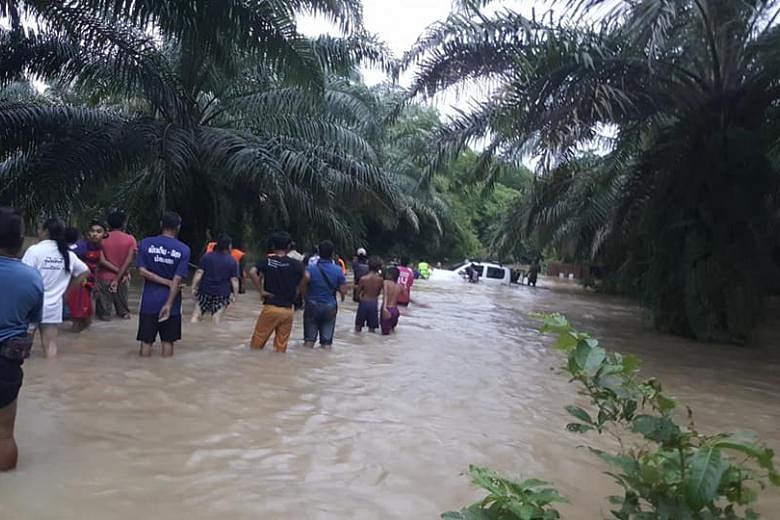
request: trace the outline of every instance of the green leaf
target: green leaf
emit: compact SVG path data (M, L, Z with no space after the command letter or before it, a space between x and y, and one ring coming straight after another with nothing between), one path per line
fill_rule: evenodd
M577 406L569 405L564 408L569 414L583 422L589 424L593 424L593 420L587 411Z
M640 415L635 417L632 427L632 431L642 434L646 438L661 443L667 443L679 437L680 433L680 428L670 418L645 415Z
M581 433L579 434L585 433L594 429L593 427L585 424L579 423L567 423L566 427L568 431L576 433Z
M695 511L718 498L717 493L723 474L729 466L728 462L723 458L720 450L713 447L705 447L700 449L691 457L684 484L687 501Z
M574 353L574 358L580 369L590 375L595 374L598 369L604 361L606 357L606 353L605 349L598 347L594 348L589 345L588 342L583 340L579 342Z
M562 351L567 353L573 350L576 346L578 342L578 338L576 333L570 332L564 332L559 335L557 340L552 346L554 349Z

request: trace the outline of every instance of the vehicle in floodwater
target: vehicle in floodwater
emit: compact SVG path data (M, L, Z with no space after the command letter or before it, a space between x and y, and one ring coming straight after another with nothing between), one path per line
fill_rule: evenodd
M496 263L486 262L464 262L451 270L441 269L435 269L431 276L431 280L451 281L464 280L469 280L467 270L470 266L475 269L479 277L479 282L485 282L490 284L505 285L510 285L512 274L509 268Z

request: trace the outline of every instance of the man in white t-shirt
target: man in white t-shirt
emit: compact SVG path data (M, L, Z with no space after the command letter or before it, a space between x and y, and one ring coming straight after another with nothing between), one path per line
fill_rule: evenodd
M65 236L65 228L61 221L53 218L45 222L39 234L41 241L27 249L21 261L39 271L43 281L44 289L44 304L40 326L41 338L46 357L54 357L57 353L56 339L59 326L62 322L63 314L63 297L71 284L84 283L89 272L88 266L83 262L69 249ZM68 255L67 262L64 255Z

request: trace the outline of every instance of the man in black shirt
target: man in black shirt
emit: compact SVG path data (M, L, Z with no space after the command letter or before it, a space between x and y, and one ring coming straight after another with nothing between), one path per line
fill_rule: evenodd
M271 335L275 333L274 347L277 352L286 352L292 328L294 312L293 305L305 285L306 275L303 264L287 256L292 243L290 234L279 232L270 236L269 247L273 252L251 269L250 276L255 287L260 291L263 301L263 309L257 321L250 345L252 349L263 349Z

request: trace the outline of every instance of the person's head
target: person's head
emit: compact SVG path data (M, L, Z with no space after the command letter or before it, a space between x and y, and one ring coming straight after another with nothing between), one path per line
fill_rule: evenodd
M60 220L56 218L50 218L43 223L39 234L42 239L47 239L55 241L59 252L62 255L66 272L70 272L70 251L65 232L66 230L64 223Z
M410 263L410 260L408 256L402 256L400 260L400 265L404 267L408 267Z
M356 253L356 256L360 259L366 259L367 257L367 252L365 248L359 248Z
M108 215L107 220L108 225L111 230L120 230L124 228L126 224L127 220L126 214L123 211L117 210L112 212Z
M180 215L175 212L170 211L163 214L161 221L161 228L163 232L167 232L172 234L177 235L180 230L182 220Z
M89 225L87 232L87 237L88 241L95 244L100 243L105 236L106 229L103 223L97 220L92 220Z
M23 220L20 212L14 208L4 207L0 207L0 253L5 256L16 257L21 249L23 242L23 232L24 234Z
M269 249L274 252L281 252L286 253L291 249L292 243L292 239L288 232L273 232L269 238L268 245L269 243Z
M369 271L377 273L381 270L383 263L382 259L376 256L372 256L368 261L368 265Z
M393 282L397 283L398 280L400 275L400 272L398 268L394 266L390 266L392 267L387 268L385 274L385 279Z
M335 248L334 243L328 240L325 240L319 244L318 249L320 258L327 260L333 259Z
M225 253L229 253L231 249L232 244L232 240L230 236L222 232L217 238L215 246L215 251Z
M67 227L64 232L65 241L70 245L76 244L80 238L80 234L79 230L75 227Z

